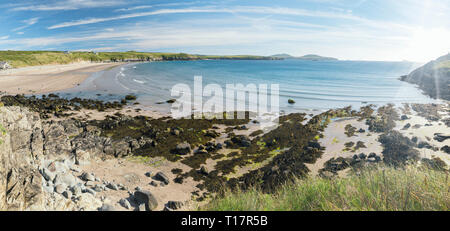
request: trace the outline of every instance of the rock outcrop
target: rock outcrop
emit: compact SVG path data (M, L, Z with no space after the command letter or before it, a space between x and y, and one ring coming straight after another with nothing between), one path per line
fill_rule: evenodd
M428 95L433 98L437 98L441 99L450 100L450 53L448 54L428 63L421 67L415 70L408 75L401 77L401 80L411 83L416 84Z
M107 139L94 134L95 132L88 131L75 120L66 120L58 122L42 122L37 112L31 112L25 108L16 106L10 107L0 106L0 210L95 210L102 205L100 201L88 192L81 181L73 174L78 174L75 164L82 161L87 161L90 156L104 154L104 144ZM82 160L79 154L83 152L90 153L84 155ZM101 147L96 146L97 141Z
M0 210L32 210L42 208L44 202L43 198L42 183L41 175L36 167L42 154L42 148L43 142L41 130L42 126L39 116L35 113L30 113L27 109L16 107L0 107Z

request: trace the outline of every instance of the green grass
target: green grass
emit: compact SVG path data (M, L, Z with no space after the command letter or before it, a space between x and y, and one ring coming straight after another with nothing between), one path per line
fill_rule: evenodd
M444 61L442 62L441 62L435 65L434 68L437 69L450 69L450 61Z
M252 189L245 192L226 192L223 197L214 198L199 210L226 211L332 211L348 210L353 211L404 211L431 210L448 211L450 207L450 188L448 178L448 173L444 172L412 167L406 169L395 169L391 168L366 170L359 175L352 175L346 178L326 179L313 177L296 181L285 185L273 194L265 194L256 189Z
M152 59L171 60L207 59L266 59L269 57L244 55L226 56L193 55L184 53L166 53L144 52L137 52L133 51L123 52L100 52L96 54L91 52L72 52L68 55L61 51L0 51L0 61L7 61L12 67L16 68L30 66L53 64L65 64L82 61L102 62L103 61L121 61L129 59L134 60L148 61Z

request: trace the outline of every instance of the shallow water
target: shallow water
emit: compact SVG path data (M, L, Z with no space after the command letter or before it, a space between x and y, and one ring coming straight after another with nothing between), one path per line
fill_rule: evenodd
M369 104L375 104L379 105L389 103L399 104L404 102L415 103L427 103L435 101L424 95L413 85L398 80L399 76L407 74L418 65L406 62L377 62L355 61L313 61L291 60L203 60L199 61L182 61L139 63L133 63L95 74L90 77L78 87L60 92L61 96L94 98L106 100L118 100L126 94L133 94L138 96L138 101L144 106L149 106L157 110L168 111L170 104L155 104L175 97L171 97L171 88L176 84L183 83L193 87L194 76L203 76L203 87L207 84L217 84L223 88L224 96L226 84L269 84L279 84L279 100L280 110L290 113L307 110L314 111L321 111L332 108L344 107L350 105L356 108ZM293 99L296 103L292 105L288 104L288 99ZM207 100L206 96L203 101Z

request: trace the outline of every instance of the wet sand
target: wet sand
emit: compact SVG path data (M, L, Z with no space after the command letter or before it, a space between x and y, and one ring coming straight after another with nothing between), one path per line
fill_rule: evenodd
M93 73L105 70L123 64L121 63L101 63L82 62L78 63L61 65L53 65L37 66L14 69L4 71L0 71L0 92L4 92L8 94L34 94L54 92L75 87L76 86L81 83Z

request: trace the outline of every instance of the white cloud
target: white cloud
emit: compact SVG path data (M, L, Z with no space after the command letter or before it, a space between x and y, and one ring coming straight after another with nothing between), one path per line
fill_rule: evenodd
M27 20L21 21L26 24L25 25L14 29L11 31L17 31L22 30L29 27L30 26L36 24L39 20L39 18L38 17L34 17L36 18L32 18Z
M104 30L99 32L89 31L79 32L62 36L11 40L10 43L27 47L57 46L82 42L84 47L99 47L103 46L109 50L138 50L145 51L154 50L189 51L193 53L206 53L215 54L221 52L227 54L234 53L239 54L246 53L250 54L271 55L267 52L285 51L295 55L300 55L308 53L316 53L346 59L393 59L402 60L396 53L400 54L403 44L407 44L409 37L407 32L387 33L377 30L369 30L363 25L356 27L321 27L317 28L312 24L301 25L301 22L277 20L273 20L265 17L261 23L268 26L260 27L257 22L253 22L239 18L227 19L212 19L207 21L198 19L180 22L150 23L134 26L127 25L118 27L113 30ZM99 42L107 44L99 46Z
M86 8L90 8L107 7L122 5L128 2L124 0L65 0L63 1L58 1L53 4L30 5L24 6L18 6L11 9L11 10L16 11L49 11L70 10L74 10Z
M156 7L160 7L175 6L184 6L189 5L202 4L211 3L211 1L207 2L197 1L193 2L189 2L169 3L158 4L148 5L143 5L126 8L123 8L114 10L114 12L123 12L137 10L148 9Z
M9 36L2 36L1 38L0 36L0 40L5 40L9 38Z
M361 18L348 13L332 12L314 11L310 11L302 9L294 9L275 7L245 7L223 8L213 8L209 7L207 8L196 8L174 9L164 9L147 12L143 12L137 13L127 14L111 17L82 19L77 21L65 22L48 27L48 29L54 29L74 26L90 24L109 21L132 18L156 15L166 14L189 13L243 13L268 14L286 15L301 16L316 17L333 18L353 20L365 20Z

